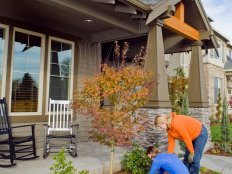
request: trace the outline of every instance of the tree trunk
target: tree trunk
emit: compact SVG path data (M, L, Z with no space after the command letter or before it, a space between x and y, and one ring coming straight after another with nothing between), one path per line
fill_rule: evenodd
M113 174L113 164L114 154L115 148L114 150L114 146L115 145L111 144L111 155L110 168L110 174Z

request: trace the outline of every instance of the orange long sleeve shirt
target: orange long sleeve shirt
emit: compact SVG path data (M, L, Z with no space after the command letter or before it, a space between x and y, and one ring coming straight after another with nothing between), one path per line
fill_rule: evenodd
M170 127L167 132L168 132L168 151L169 153L173 153L174 151L175 143L175 139L178 139L184 141L190 153L194 153L194 149L193 146L192 141L199 136L202 128L202 123L196 119L194 118L182 115L177 115L174 111L172 114L172 120L170 126Z

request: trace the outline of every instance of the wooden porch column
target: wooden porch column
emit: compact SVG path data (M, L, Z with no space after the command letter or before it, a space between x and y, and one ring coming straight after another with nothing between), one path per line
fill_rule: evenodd
M163 22L158 19L150 26L149 30L147 44L147 57L145 63L145 70L153 73L156 78L157 76L159 82L158 86L154 88L151 94L145 107L152 108L170 108L170 103L168 89L168 85L166 73L166 68L164 56L164 47L162 31Z
M208 102L206 90L205 80L203 62L202 51L201 47L202 45L201 41L197 41L192 44L192 48L191 59L189 77L188 92L190 107L208 107L209 103Z

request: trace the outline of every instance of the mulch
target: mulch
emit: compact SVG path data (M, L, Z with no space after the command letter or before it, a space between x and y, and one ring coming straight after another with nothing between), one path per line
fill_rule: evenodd
M232 153L227 153L217 148L212 148L208 150L204 153L207 154L219 156L221 156L232 157Z
M214 172L208 169L206 172L202 172L201 170L201 174L216 174ZM115 173L113 174L132 174L130 172L120 171Z

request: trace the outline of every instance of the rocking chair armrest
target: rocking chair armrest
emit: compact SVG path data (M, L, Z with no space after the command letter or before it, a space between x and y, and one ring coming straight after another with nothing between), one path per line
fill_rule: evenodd
M43 124L44 128L46 127L47 128L50 126L47 124Z
M74 124L70 126L73 127L77 127L78 129L79 125L80 124Z
M14 129L15 128L30 127L28 126L35 127L36 124L28 124L30 125L25 125L10 127Z

